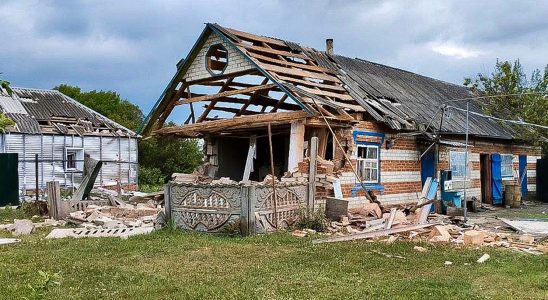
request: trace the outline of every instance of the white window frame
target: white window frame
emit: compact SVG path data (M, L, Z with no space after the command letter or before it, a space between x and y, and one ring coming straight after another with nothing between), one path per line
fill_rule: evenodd
M450 150L449 157L449 161L450 169L452 172L452 178L455 179L460 180L464 180L464 174L457 174L454 169L454 168L457 163L454 159L454 158L453 154L457 154L462 155L462 158L458 161L460 166L462 160L463 163L464 161L464 166L461 166L461 168L464 168L467 175L467 180L470 180L470 165L471 167L470 160L470 153L468 153L468 164L466 164L465 158L466 156L466 151L452 150ZM465 166L468 165L468 168Z
M74 172L83 171L84 161L83 163L84 157L84 149L82 148L68 147L65 148L65 153L64 157L65 157L64 165L65 171L70 172ZM74 168L68 166L69 161L68 160L68 156L70 152L74 152L75 154L75 160L76 160Z
M513 154L501 154L501 177L506 178L512 178L514 177L513 168L513 161L514 157ZM505 161L505 157L506 159L506 164ZM509 165L508 162L508 158L509 160ZM506 171L507 173L504 172Z
M362 179L364 183L380 183L380 153L378 145L366 144L358 144L357 146L358 148L356 154L357 162L357 170L358 176L362 176L359 174L365 173L365 169L376 170L376 180L364 180L363 176ZM359 157L359 150L360 146L362 148L366 148L365 152L367 157L368 152L367 148L372 148L376 149L376 158L363 158ZM366 162L373 162L376 164L376 168L366 168Z

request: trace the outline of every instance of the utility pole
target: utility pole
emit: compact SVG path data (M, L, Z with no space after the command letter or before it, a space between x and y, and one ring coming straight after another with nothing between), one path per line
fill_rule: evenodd
M469 104L470 100L467 100L466 109L466 123L465 144L465 163L464 184L464 193L463 191L464 202L463 200L464 206L463 208L464 212L464 221L466 224L468 218L467 213L467 188L468 172L469 168L468 155L468 146L469 124Z

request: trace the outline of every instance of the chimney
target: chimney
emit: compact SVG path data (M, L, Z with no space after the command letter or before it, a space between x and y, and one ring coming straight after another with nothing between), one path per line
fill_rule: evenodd
M335 54L333 52L333 39L326 39L326 50L327 54L331 55Z

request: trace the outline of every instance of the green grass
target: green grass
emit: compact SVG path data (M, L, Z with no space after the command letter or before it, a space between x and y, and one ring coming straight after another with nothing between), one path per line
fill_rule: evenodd
M12 223L14 219L20 219L29 218L33 216L29 216L21 209L14 209L10 207L3 207L0 211L0 224L5 223Z
M24 238L20 244L0 245L0 299L20 299L29 294L28 284L38 284L40 280L39 270L61 274L60 284L46 292L46 299L546 299L548 292L548 255L535 256L495 248L473 249L456 249L450 246L422 244L430 251L422 253L412 250L414 243L398 242L389 245L379 242L358 241L354 242L312 245L309 238L299 239L283 233L251 237L229 237L165 230L124 240L116 238L45 240L41 238L50 230L45 230ZM484 253L489 253L491 257L484 265L474 262ZM375 251L403 256L405 259L385 257ZM443 266L446 259L454 263L448 267Z

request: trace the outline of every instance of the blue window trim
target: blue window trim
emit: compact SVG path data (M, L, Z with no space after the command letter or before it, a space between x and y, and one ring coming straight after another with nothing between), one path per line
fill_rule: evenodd
M385 135L384 133L364 131L353 131L353 135L354 143L358 145L373 145L378 147L377 159L378 165L378 183L364 183L365 189L369 190L377 190L384 194L384 186L380 184L381 180L381 164L380 153L381 147L384 143ZM379 137L380 137L381 141L380 143L360 141L357 140L357 137L361 135ZM354 187L351 190L351 196L355 197L358 191L364 190L364 188L360 183L356 183Z
M378 145L380 148L380 145L384 144L385 134L383 133L374 132L362 131L353 131L353 138L355 143L358 144L369 144ZM379 137L381 138L381 142L379 143L370 142L358 141L357 140L358 135L372 136Z
M381 192L381 195L383 195L385 190L383 185L382 185L378 183L364 183L366 189L369 190L377 190ZM356 197L357 192L361 190L364 190L361 184L359 183L357 183L351 190L351 195L352 197Z

